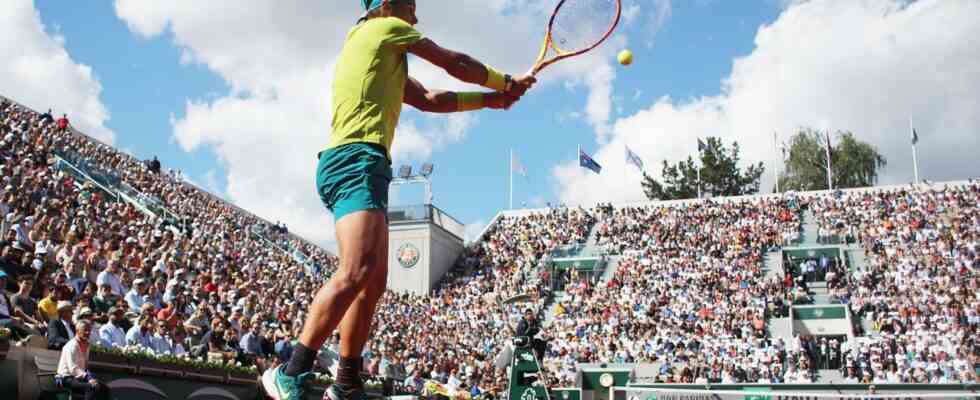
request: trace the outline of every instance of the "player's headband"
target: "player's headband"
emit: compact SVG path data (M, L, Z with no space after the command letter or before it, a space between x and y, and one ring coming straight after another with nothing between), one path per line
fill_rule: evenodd
M379 8L384 4L384 0L360 0L365 10L364 14L359 18L358 23L363 22L371 12ZM414 6L414 0L388 0L389 4L403 3L407 3Z
M361 0L362 3L365 10L365 12L369 12L381 6L383 2L383 0Z

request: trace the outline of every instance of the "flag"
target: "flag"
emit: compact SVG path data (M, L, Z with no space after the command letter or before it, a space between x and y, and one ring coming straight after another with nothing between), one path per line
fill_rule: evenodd
M527 179L527 171L520 161L514 153L512 153L511 168L512 172L516 173Z
M912 129L911 136L911 140L913 145L916 145L918 141L918 136L916 131L913 127Z
M698 151L701 152L703 152L708 149L707 145L699 138L697 138L698 147Z
M590 156L580 149L579 152L579 160L580 166L589 169L598 174L599 174L601 170L601 166L594 160Z
M626 156L626 162L635 165L638 169L643 170L643 163L641 158L636 154L629 149L628 146L625 146Z

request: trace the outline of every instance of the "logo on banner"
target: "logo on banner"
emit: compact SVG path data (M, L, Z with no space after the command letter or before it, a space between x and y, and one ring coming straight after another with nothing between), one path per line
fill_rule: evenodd
M410 243L406 243L399 247L396 254L399 264L406 269L414 267L418 263L420 256L420 251L416 246Z

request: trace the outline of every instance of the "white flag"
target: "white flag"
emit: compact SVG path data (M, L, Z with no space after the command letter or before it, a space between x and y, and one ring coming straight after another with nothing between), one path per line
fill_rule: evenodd
M512 153L511 168L513 172L518 174L526 178L527 178L527 172L525 168L517 157L516 154Z

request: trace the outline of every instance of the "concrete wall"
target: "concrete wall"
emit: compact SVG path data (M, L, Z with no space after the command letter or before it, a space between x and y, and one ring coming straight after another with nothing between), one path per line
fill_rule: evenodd
M389 232L388 279L388 288L397 292L423 294L428 292L429 272L429 223L412 223L391 225ZM410 251L417 251L418 259L414 264L406 263L406 258Z
M428 289L431 289L452 267L463 250L463 240L460 238L439 227L430 227L430 260Z
M461 238L440 227L427 222L394 223L389 227L388 288L396 292L426 295L453 265L463 249L463 242ZM413 264L412 253L418 254Z

